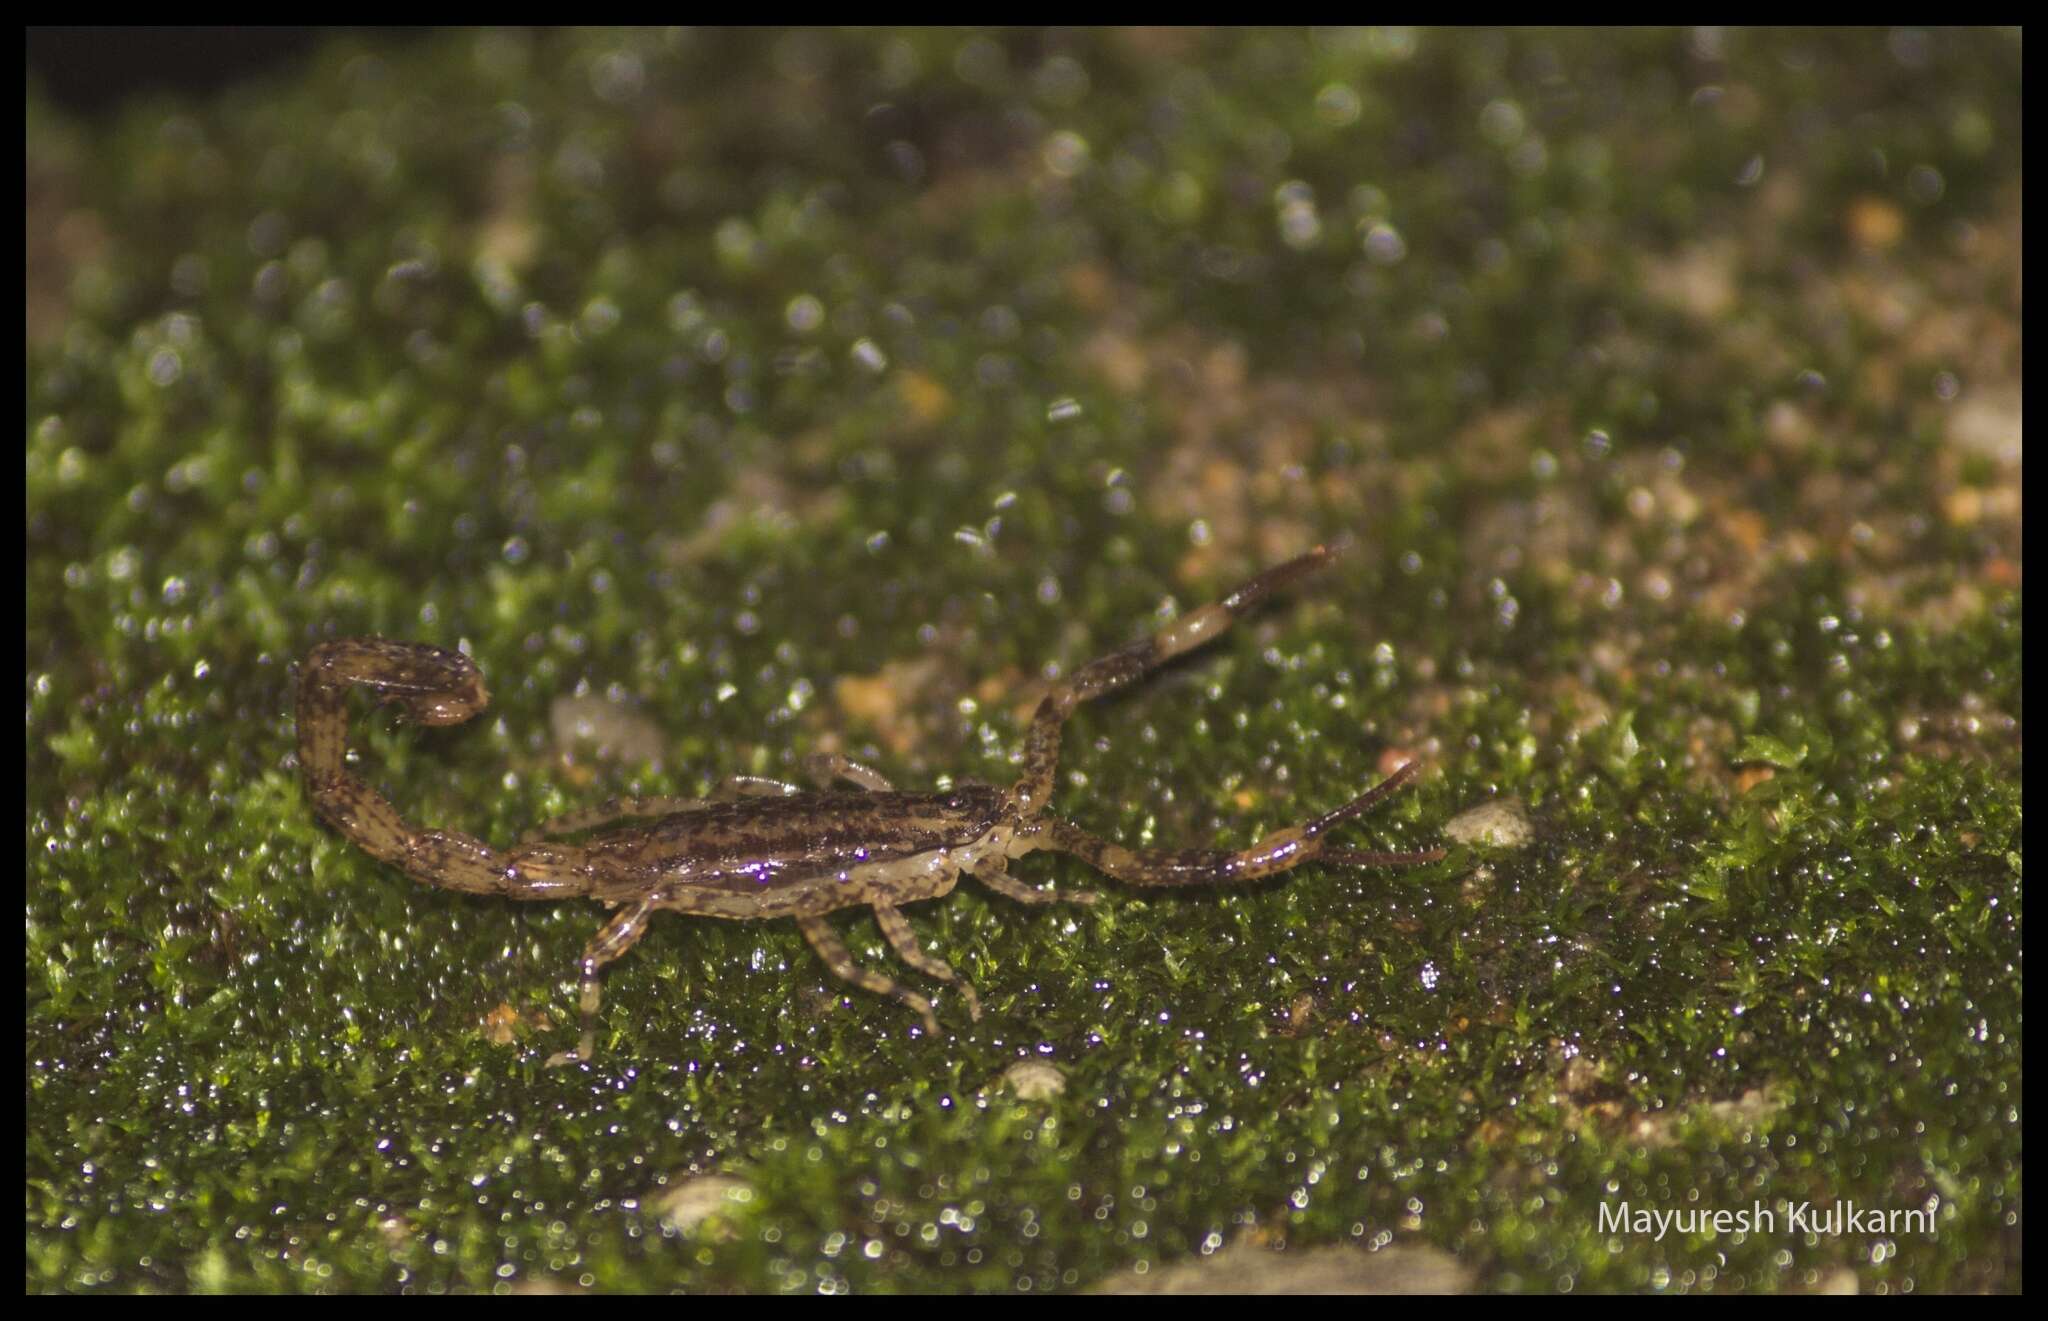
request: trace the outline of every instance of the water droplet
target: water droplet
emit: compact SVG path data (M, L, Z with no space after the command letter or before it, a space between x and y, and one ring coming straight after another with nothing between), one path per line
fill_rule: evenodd
M823 304L818 298L807 293L791 298L785 310L785 318L791 329L803 334L807 334L817 329L823 323L825 310Z
M870 372L880 374L888 365L888 359L878 345L871 339L864 337L855 341L850 350L850 355L856 365Z
M1333 127L1345 127L1357 121L1361 114L1362 103L1358 93L1346 83L1332 82L1321 88L1315 97L1315 107L1318 118L1324 123Z

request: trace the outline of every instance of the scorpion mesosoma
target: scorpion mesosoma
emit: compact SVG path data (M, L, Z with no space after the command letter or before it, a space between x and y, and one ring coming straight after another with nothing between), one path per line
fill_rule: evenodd
M1275 590L1331 563L1332 552L1319 548L1253 577L1222 600L1191 612L1152 636L1101 657L1055 683L1037 707L1026 736L1020 778L1008 788L966 783L947 792L902 793L871 768L833 754L810 757L806 770L823 784L845 779L860 791L807 790L759 777L732 777L715 798L629 797L553 818L506 851L456 831L418 828L346 765L347 691L359 686L421 725L453 725L475 716L489 701L478 666L466 655L426 644L364 637L316 645L301 665L296 720L304 786L317 813L372 856L429 885L520 900L596 899L614 910L580 956L580 1044L549 1058L550 1067L593 1058L601 969L633 947L658 909L732 919L792 917L825 964L843 980L907 1004L936 1036L937 1021L927 998L855 963L824 915L845 907L870 906L889 945L907 965L958 988L972 1019L980 1018L977 996L946 962L921 948L900 905L945 896L963 872L1022 904L1096 901L1095 893L1028 888L1005 874L1008 862L1040 848L1077 854L1100 872L1133 885L1165 887L1236 882L1285 872L1307 861L1362 867L1414 865L1441 859L1444 851L1370 852L1329 846L1327 834L1403 787L1418 770L1412 761L1346 804L1238 851L1129 849L1047 814L1064 724L1080 704L1124 687L1171 659L1211 641ZM592 830L630 817L645 820L575 843L541 841Z

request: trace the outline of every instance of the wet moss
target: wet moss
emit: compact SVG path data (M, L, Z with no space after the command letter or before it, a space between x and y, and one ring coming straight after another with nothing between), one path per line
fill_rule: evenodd
M2007 32L485 34L385 50L344 37L291 78L80 126L28 96L28 1283L31 1289L1067 1289L1247 1240L1290 1245L1431 1243L1499 1289L1966 1290L2020 1285L2019 41ZM1127 843L1234 843L1340 800L1412 754L1431 774L1356 830L1363 847L1426 848L1452 814L1497 797L1526 807L1536 839L1399 874L1312 869L1244 890L1031 911L969 885L911 918L984 997L978 1026L941 995L950 1041L925 1040L900 1006L839 986L786 925L667 921L609 974L597 1068L543 1072L568 1032L570 966L598 910L494 903L412 886L312 820L292 764L291 665L318 638L371 631L469 646L497 701L483 721L435 732L358 719L363 768L420 819L509 840L541 817L618 792L699 792L726 773L794 775L804 750L841 747L910 785L1005 777L1034 685L1319 539L1350 543L1340 571L1073 727L1059 811ZM1602 1207L1745 1209L1836 1202L1931 1213L1932 1232L1629 1234L1601 1226ZM575 692L628 698L669 740L661 766L566 763L548 738L550 703ZM746 1191L686 1231L663 1217L670 1192L713 1171ZM995 1084L1021 1058L1057 1062L1066 1090L1028 1102ZM1026 880L1094 885L1076 862L1020 862ZM840 919L857 958L886 961L871 918Z

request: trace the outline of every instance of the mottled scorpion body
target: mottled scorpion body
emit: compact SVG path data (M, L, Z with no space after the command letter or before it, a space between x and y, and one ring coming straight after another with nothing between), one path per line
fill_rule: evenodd
M554 1066L593 1057L601 968L630 949L659 909L730 919L792 917L825 963L842 979L910 1006L934 1035L938 1023L927 998L852 960L825 915L854 905L871 907L889 944L910 967L958 987L973 1019L980 1009L972 987L919 945L900 906L947 895L963 872L1020 903L1095 902L1097 894L1029 888L1006 875L1009 862L1041 848L1072 853L1117 880L1146 888L1222 884L1275 875L1312 860L1343 866L1402 866L1437 860L1443 851L1373 852L1331 846L1329 833L1400 789L1417 771L1412 762L1339 808L1270 834L1244 850L1133 850L1047 814L1065 723L1079 705L1130 684L1159 666L1212 640L1278 588L1328 565L1333 554L1320 547L1263 573L1146 639L1100 657L1056 683L1038 706L1026 736L1020 777L1007 788L972 784L932 794L899 791L874 770L838 756L813 756L807 767L824 785L845 780L857 790L809 789L753 777L735 777L713 799L625 798L551 820L505 851L462 832L418 828L346 765L347 692L363 688L419 724L448 725L470 719L489 703L479 669L466 655L426 644L371 638L333 640L313 648L301 668L297 711L299 755L307 793L319 815L371 855L432 886L522 900L596 899L613 911L580 957L582 1030L578 1046L548 1060ZM602 828L578 844L554 839Z

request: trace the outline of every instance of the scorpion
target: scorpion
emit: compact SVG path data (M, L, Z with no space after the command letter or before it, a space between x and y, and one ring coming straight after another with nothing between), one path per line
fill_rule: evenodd
M838 978L908 1005L935 1037L939 1026L928 998L853 960L825 916L844 907L870 907L886 940L906 965L956 988L975 1022L981 1010L972 986L919 944L900 906L948 895L963 872L1020 904L1094 903L1097 893L1025 886L1007 875L1008 862L1040 849L1074 854L1108 877L1143 888L1227 884L1276 875L1311 861L1346 867L1399 867L1438 861L1445 851L1377 852L1331 846L1329 834L1408 784L1419 768L1411 761L1345 804L1237 851L1129 849L1048 814L1064 726L1078 706L1127 686L1171 660L1213 640L1278 589L1331 564L1334 552L1321 546L1253 577L1226 596L1053 682L1027 727L1018 780L1007 788L968 782L939 792L901 792L874 769L833 753L808 756L806 772L824 787L812 791L764 777L730 776L712 798L630 797L554 817L504 851L461 831L419 828L347 766L347 693L360 687L422 726L452 726L480 713L490 701L477 664L465 654L425 643L363 637L324 641L301 664L296 713L299 761L308 798L318 815L368 854L431 886L516 900L595 899L612 911L579 957L581 1030L577 1047L550 1056L547 1068L594 1059L601 970L631 949L660 909L727 919L794 918L809 944ZM594 831L579 844L561 839Z

